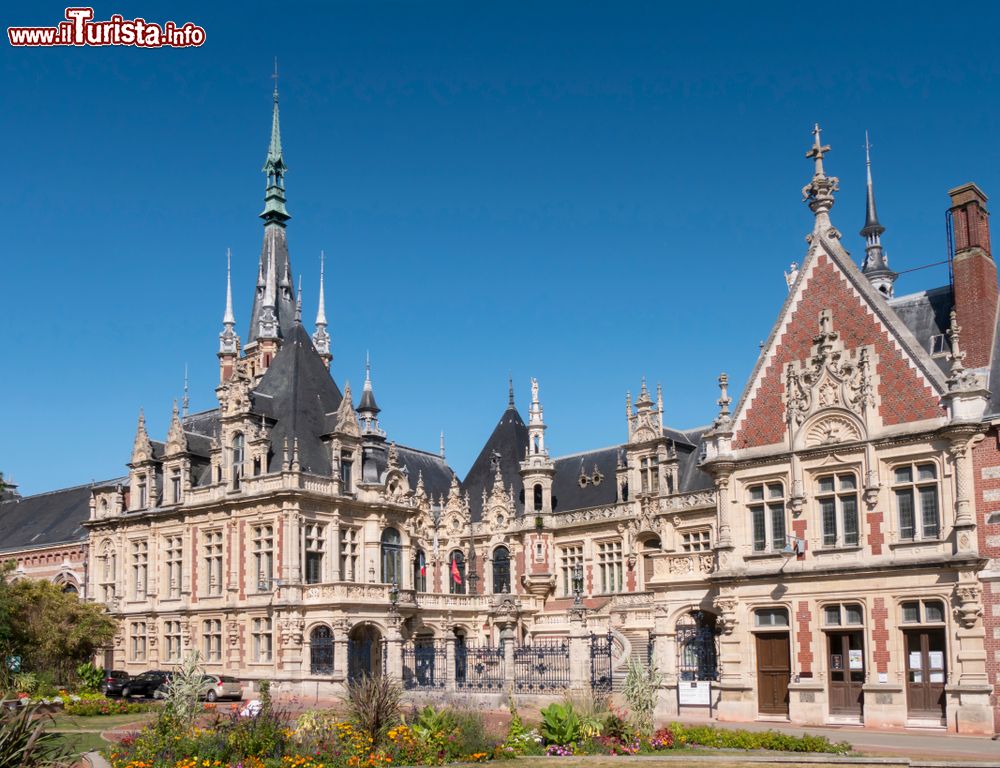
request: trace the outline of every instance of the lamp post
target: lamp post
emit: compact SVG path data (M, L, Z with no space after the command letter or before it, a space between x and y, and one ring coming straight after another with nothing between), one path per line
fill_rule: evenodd
M575 607L582 607L583 579L583 567L581 563L576 563L573 568L572 581L573 591L575 599L574 604Z

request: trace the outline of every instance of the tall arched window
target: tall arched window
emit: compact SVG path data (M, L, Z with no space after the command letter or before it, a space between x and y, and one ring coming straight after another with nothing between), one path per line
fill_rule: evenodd
M426 557L423 550L418 549L415 553L413 564L413 588L419 592L427 592L427 570Z
M464 554L459 550L454 550L449 557L449 592L452 594L466 594L466 570Z
M534 511L541 511L543 506L543 490L541 484L536 484L533 489L533 495Z
M386 583L394 583L398 586L401 585L401 538L399 532L394 528L389 527L384 530L381 537L381 582Z
M232 484L234 489L239 489L241 485L241 481L243 474L243 467L245 455L245 439L242 433L237 432L233 437L231 451L231 472Z
M498 546L493 553L493 593L497 594L510 593L510 557L509 550L504 546Z
M328 675L333 673L333 659L334 653L332 632L330 628L324 625L316 627L310 634L310 670L312 675Z

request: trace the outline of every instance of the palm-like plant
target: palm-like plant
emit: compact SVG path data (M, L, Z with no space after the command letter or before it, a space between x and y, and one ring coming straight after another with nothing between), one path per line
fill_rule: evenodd
M38 705L26 707L20 707L13 711L5 707L0 710L0 768L44 768L68 764L71 752L66 745L60 744L57 735L45 729L49 716L38 717Z

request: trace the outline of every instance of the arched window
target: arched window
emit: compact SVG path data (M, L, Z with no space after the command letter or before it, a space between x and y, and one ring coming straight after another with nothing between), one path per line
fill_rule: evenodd
M243 467L245 455L245 442L244 435L238 432L233 436L231 451L231 472L232 484L234 489L239 489L241 485L241 481L243 474Z
M504 546L498 546L493 553L493 593L497 594L510 593L510 557L509 550Z
M381 582L386 583L395 583L398 587L401 583L401 539L398 530L390 527L384 530L381 537Z
M534 511L541 511L543 506L543 489L541 484L536 484L533 489L533 495Z
M465 582L466 580L466 573L465 558L463 554L460 550L454 550L449 557L449 592L452 594L465 594L466 590Z
M318 626L310 633L310 670L313 675L328 675L333 673L333 640L331 628L325 626Z
M427 592L427 573L426 557L423 550L418 549L415 553L413 565L413 588L419 592Z
M540 440L538 435L533 436L533 453L539 453L540 447Z
M691 681L718 680L718 655L717 640L719 632L717 617L709 612L696 610L689 613L678 621L677 626L678 668L680 680Z

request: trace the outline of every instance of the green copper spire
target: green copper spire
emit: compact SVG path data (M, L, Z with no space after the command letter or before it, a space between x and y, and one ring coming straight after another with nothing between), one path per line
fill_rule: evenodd
M287 169L282 154L280 130L277 60L275 59L273 106L272 128L270 142L267 157L262 170L267 176L267 185L265 195L265 207L260 216L265 220L265 225L273 223L282 226L290 217L285 208L284 181L284 175Z

